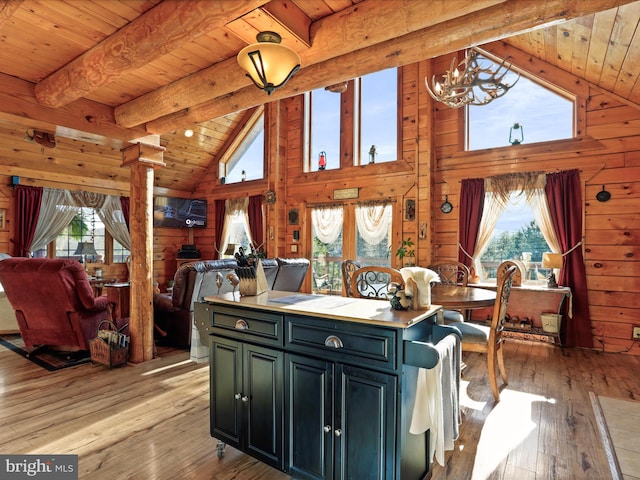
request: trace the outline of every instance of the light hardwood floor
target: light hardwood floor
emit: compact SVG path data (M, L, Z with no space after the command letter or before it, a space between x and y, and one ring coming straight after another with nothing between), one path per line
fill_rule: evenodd
M190 363L187 352L172 352L145 364L109 370L101 366L85 365L50 373L0 346L0 453L36 453L79 454L80 479L103 480L137 479L152 480L205 480L278 480L291 478L228 447L222 460L216 456L216 440L210 437L208 422L208 365ZM571 349L563 353L559 348L539 343L511 340L504 349L510 385L502 391L500 403L494 404L486 375L485 357L479 354L465 354L466 369L462 384L463 423L456 449L448 454L446 467L434 466L434 480L453 479L611 479L588 392L625 399L640 399L640 357Z

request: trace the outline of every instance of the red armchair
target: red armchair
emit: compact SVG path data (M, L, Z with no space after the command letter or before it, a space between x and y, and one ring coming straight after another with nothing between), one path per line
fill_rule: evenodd
M86 273L81 264L75 260L49 259L8 258L0 261L0 280L15 313L20 332L27 348L42 346L54 346L64 350L89 350L89 339L96 337L99 323L110 318L106 296L95 297Z

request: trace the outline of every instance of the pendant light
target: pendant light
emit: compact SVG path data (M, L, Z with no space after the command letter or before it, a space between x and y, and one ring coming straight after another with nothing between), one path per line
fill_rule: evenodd
M300 68L300 57L296 52L281 44L281 36L275 32L265 31L257 35L257 43L249 45L241 50L237 57L238 64L246 71L248 76L258 88L266 91L268 95L285 84Z

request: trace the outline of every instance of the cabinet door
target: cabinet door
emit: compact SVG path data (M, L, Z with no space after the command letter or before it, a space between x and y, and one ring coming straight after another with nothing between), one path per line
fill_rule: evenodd
M254 457L279 469L283 469L284 461L283 453L284 449L283 380L283 352L249 344L244 344L243 388L241 401L243 409L243 421L246 426L244 450Z
M333 399L333 363L301 356L287 354L285 358L286 368L286 381L288 392L286 403L288 440L288 469L291 476L295 478L314 480L333 478L333 456L334 436L332 403Z
M396 410L397 380L396 376L345 365L336 364L335 394L335 422L334 432L339 435L335 435L335 479L360 479L393 480L395 474Z
M216 438L241 449L241 402L240 398L242 394L242 344L236 341L210 336L210 411L211 435Z

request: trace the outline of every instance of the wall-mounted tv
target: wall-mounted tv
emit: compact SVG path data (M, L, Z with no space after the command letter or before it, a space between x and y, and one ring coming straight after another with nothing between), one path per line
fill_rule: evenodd
M190 199L171 197L154 197L154 212L153 219L154 227L205 228L207 225L207 201L204 199Z

